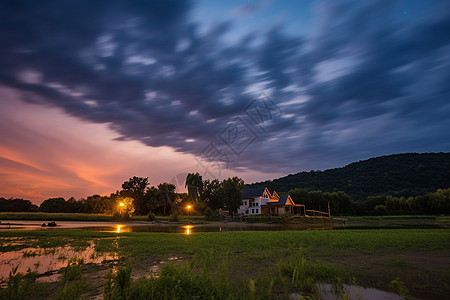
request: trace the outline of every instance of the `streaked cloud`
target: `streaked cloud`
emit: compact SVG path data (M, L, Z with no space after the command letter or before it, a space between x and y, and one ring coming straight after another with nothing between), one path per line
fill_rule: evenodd
M303 170L328 168L379 155L402 152L449 151L449 142L450 8L448 1L410 1L403 3L391 1L319 1L312 3L308 11L299 12L303 18L307 13L312 22L302 20L302 24L314 24L306 31L302 28L297 35L292 17L256 28L235 20L228 14L212 23L205 23L198 11L207 12L215 3L195 3L188 1L70 1L48 2L16 0L0 3L0 84L24 102L12 101L20 112L2 113L3 118L1 138L9 146L1 148L2 169L17 164L13 169L22 170L22 175L43 172L56 179L60 173L75 190L81 185L90 187L89 191L106 192L129 176L142 174L159 180L158 171L167 168L174 174L198 168L196 161L207 144L216 139L232 120L245 117L245 108L264 91L281 109L284 114L273 118L267 130L253 129L258 138L233 160L225 174L239 174L250 180L263 174L286 174ZM264 12L264 18L268 18L269 8L279 12L282 5L277 2L253 2L231 8L243 16ZM22 150L20 140L43 146L34 152ZM46 118L60 118L65 126L49 129ZM4 108L10 102L8 94L0 100ZM113 154L95 155L107 152L105 144L114 148ZM129 158L128 166L120 157ZM164 157L170 164L160 164ZM103 141L100 146L92 141ZM54 166L48 159L55 158Z

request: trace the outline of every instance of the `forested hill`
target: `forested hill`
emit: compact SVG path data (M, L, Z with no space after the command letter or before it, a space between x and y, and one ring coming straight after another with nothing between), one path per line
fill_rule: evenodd
M450 153L427 153L421 154L409 153L384 156L374 158L349 164L345 167L320 171L301 172L270 181L255 183L249 186L265 186L280 193L286 193L290 190L296 188L311 190L320 190L328 192L343 191L352 196L355 201L363 200L367 197L377 195L414 196L434 191L439 188L450 188Z

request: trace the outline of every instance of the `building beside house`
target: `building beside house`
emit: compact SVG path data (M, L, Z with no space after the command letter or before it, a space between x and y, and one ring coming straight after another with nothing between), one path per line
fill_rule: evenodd
M243 190L241 205L238 210L238 214L247 216L267 214L274 215L279 215L281 216L286 214L295 215L306 215L305 205L299 204L295 204L291 197L288 195L279 196L275 191L271 194L267 187L260 187L258 188L247 188Z

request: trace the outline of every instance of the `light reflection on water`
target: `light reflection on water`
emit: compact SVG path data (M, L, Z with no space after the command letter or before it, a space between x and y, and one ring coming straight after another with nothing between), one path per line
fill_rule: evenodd
M25 274L29 270L36 272L39 274L49 273L53 274L58 270L66 266L70 259L75 259L82 262L84 264L92 263L99 264L109 261L113 261L118 259L118 254L99 253L95 251L95 243L91 242L89 246L83 250L78 247L64 247L42 248L38 247L34 248L26 248L16 251L11 251L0 253L0 283L8 277L10 272L14 267L18 266L17 272ZM16 243L14 244L21 243L19 239L16 241L10 240L5 244ZM59 276L53 276L56 278Z
M270 231L293 230L333 230L332 224L289 224L285 225L279 224L262 224L240 223L190 224L182 225L184 224L158 223L136 222L106 222L56 221L57 227L40 227L42 223L37 221L12 220L7 222L13 224L10 229L40 230L76 229L84 229L98 231L105 231L119 234L127 232L156 232L175 233L189 235L201 232L216 232L239 231ZM0 226L0 231L9 230L7 226ZM190 226L188 229L186 226Z
M121 224L117 224L119 225L116 225L116 229L112 231L118 233L132 232L132 227L125 225Z
M299 225L268 225L230 224L224 226L220 225L208 224L184 225L157 225L153 224L149 225L136 224L138 225L128 224L119 224L112 226L98 226L86 227L83 229L98 231L103 231L116 233L135 232L149 232L172 233L187 235L191 235L196 233L209 232L220 232L243 231L273 231L296 230L333 230L333 225L317 226L309 226L307 227Z
M185 231L184 233L185 235L189 235L194 232L192 231L194 227L195 226L188 225L186 225L181 227L185 228Z

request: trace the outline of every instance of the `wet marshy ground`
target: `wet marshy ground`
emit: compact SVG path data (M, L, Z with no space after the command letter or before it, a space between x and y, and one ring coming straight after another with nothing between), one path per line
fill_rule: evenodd
M340 292L354 299L402 299L397 295L390 293L389 283L399 277L405 286L415 288L412 294L415 299L446 299L448 272L448 231L444 229L424 230L335 230L331 224L314 224L308 227L297 224L204 223L132 222L58 222L55 228L40 227L41 223L34 221L17 221L21 227L32 231L0 229L0 288L5 289L10 271L17 267L17 273L35 272L38 282L46 282L51 297L57 289L64 289L64 277L70 261L75 261L82 270L82 277L90 284L90 290L81 289L87 299L93 296L101 298L105 285L105 275L110 269L114 272L124 267L132 267L131 280L137 284L138 279L153 278L164 280L164 269L173 264L181 266L194 265L202 275L203 263L209 262L213 265L211 282L222 282L216 278L222 262L229 269L230 289L248 293L248 280L255 279L257 293L265 293L266 286L273 280L275 285L271 295L280 295L297 300L302 293L297 287L284 289L284 285L293 285L293 277L303 265L301 260L297 260L298 267L294 267L289 258L293 249L303 249L308 260L305 271L317 285L321 299L339 299ZM336 272L342 278L355 275L356 281L345 281L337 288L332 283L337 279L326 270ZM287 267L281 274L277 268L281 262ZM309 229L319 230L314 232L300 231ZM419 277L424 279L417 285Z
M87 245L69 246L71 245L52 247L45 247L35 246L31 247L28 245L34 245L39 241L35 240L20 238L10 238L4 237L1 242L0 263L0 282L4 283L7 279L11 270L17 267L17 272L20 273L34 272L38 274L40 281L57 281L60 276L59 271L68 264L69 261L76 261L81 264L85 265L90 264L107 264L118 260L118 255L115 253L96 252L96 245L94 241L90 241Z

